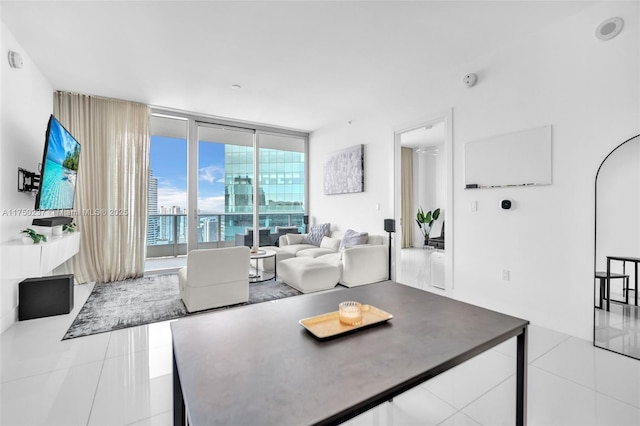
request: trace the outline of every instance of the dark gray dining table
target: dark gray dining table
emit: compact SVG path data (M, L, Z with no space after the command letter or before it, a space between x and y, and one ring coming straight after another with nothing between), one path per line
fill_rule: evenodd
M526 425L527 385L527 321L390 281L311 294L190 316L172 323L173 359L174 425L208 425L325 425L342 423L420 384L513 337L517 337L517 378L514 392L516 396L516 425ZM339 303L348 299L374 306L393 315L391 320L327 340L319 340L299 324L298 320L336 311Z

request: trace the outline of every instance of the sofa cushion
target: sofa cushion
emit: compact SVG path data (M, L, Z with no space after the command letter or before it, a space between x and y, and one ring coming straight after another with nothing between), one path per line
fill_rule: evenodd
M318 247L320 246L323 237L329 236L330 232L330 223L323 223L325 224L313 225L309 228L308 234L304 234L303 243L308 244L312 244Z
M287 242L290 245L298 244L302 244L304 236L301 234L286 234Z
M321 240L320 248L327 249L328 249L334 252L338 252L341 241L340 239L337 239L329 237L323 237L322 242Z
M290 245L280 246L281 251L295 255L296 255L301 251L306 251L304 250L319 248L315 246L310 244L294 244Z
M343 251L346 247L352 247L357 245L366 244L368 239L368 232L359 232L349 229L345 233L342 239L340 244L339 251Z
M301 250L296 253L296 257L300 257L315 258L328 254L332 254L336 253L336 252L330 249L314 247L314 248L307 249Z
M381 235L369 235L367 242L367 244L374 245L386 245L387 239L387 238Z

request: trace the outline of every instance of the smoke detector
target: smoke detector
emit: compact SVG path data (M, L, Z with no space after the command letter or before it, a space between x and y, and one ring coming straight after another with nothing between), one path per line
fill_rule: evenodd
M618 17L613 17L615 18L610 18L601 23L596 29L595 34L597 38L603 41L607 41L617 36L622 30L624 23L623 19Z
M468 73L470 74L466 74L463 78L463 83L468 87L472 87L476 84L477 80L477 75L474 73Z

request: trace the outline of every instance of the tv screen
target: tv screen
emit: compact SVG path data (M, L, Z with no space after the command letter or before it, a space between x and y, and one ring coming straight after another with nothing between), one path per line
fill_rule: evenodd
M35 209L40 210L68 210L73 208L74 202L76 182L80 152L80 145L75 139L59 122L55 117L51 114L46 133L39 190L37 194Z

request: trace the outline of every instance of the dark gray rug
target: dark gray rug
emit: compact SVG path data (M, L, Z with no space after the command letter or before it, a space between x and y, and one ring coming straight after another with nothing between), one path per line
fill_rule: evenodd
M94 289L64 336L63 340L100 333L162 321L174 319L189 315L179 295L177 274L166 274L164 275L153 275L116 282L95 284ZM232 306L239 306L299 295L299 291L274 280L261 283L250 283L249 302ZM224 309L229 307L223 307L210 310ZM195 314L210 311L200 311Z

